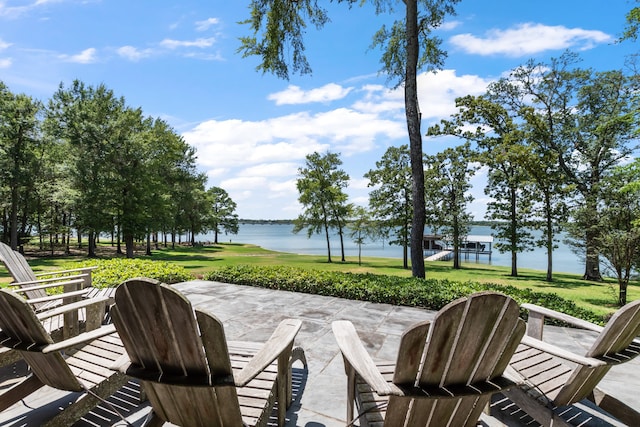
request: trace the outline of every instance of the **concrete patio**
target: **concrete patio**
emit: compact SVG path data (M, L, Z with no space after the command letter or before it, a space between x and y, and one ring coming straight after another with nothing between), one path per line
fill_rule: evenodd
M338 348L331 331L331 322L340 319L352 321L372 355L377 358L394 360L400 336L407 326L433 317L434 312L421 309L354 301L337 298L195 280L174 286L182 292L197 306L213 313L224 322L227 339L238 340L264 341L282 319L291 317L303 320L303 325L295 344L304 348L308 362L308 371L303 370L301 365L294 365L295 400L288 414L288 426L315 427L344 426L346 409L346 378ZM81 426L141 425L150 409L147 405L137 403L138 386L131 384L74 425ZM45 387L2 413L0 419L0 426L38 426L67 401L72 395ZM602 388L633 407L640 407L640 360L636 360L612 369L600 384ZM587 332L573 329L549 327L545 336L545 340L583 354L593 341L595 336ZM578 404L568 409L562 416L576 425L595 427L624 425L586 404ZM536 425L523 413L497 397L492 413L508 426ZM5 371L1 380L6 385L18 374L19 366Z

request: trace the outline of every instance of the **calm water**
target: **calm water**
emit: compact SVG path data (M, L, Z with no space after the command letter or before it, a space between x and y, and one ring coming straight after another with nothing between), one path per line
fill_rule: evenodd
M219 235L219 242L233 242L254 244L270 250L302 254L316 254L327 255L325 235L315 234L308 238L305 230L297 234L292 233L293 225L289 224L240 224L239 233L235 235ZM584 263L564 243L558 242L559 248L554 251L553 264L553 272L563 272L580 274L584 273ZM385 242L375 241L362 245L362 257L369 257L402 258L402 247L389 245ZM533 251L518 254L518 268L527 268L546 271L547 266L546 262L547 258L545 249L535 247ZM494 247L490 263L487 255L480 255L479 263L489 263L494 265L511 266L511 259L509 253L501 254ZM345 235L345 256L350 257L358 257L358 247L352 240ZM340 245L338 235L330 236L332 257L339 260L340 254ZM489 236L493 233L490 227L479 226L472 228L469 234ZM197 237L202 241L213 240L213 235ZM476 263L475 255L471 254L469 260L464 260L463 254L463 262Z

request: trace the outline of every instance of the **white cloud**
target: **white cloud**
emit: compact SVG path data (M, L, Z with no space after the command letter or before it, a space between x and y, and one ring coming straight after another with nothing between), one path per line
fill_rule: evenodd
M579 28L567 28L563 26L550 26L532 23L524 23L506 30L493 29L485 33L484 38L469 33L456 35L450 38L450 42L467 53L482 55L502 54L515 57L534 54L550 50L558 50L572 48L583 50L591 49L594 45L614 41L611 36L603 32L595 30L587 30Z
M242 175L249 176L257 176L276 177L289 176L293 173L295 174L299 165L293 162L276 162L274 163L266 163L246 168L241 173Z
M122 57L128 59L132 61L138 61L141 59L146 58L152 55L154 52L150 49L140 50L135 47L127 45L121 47L116 50L117 54Z
M284 162L300 160L313 151L323 151L329 148L347 155L371 149L377 137L398 138L406 133L403 124L346 108L341 108L313 114L302 112L255 122L236 120L212 120L201 123L193 129L183 134L186 141L197 148L200 161L207 167L214 167L221 164L232 166L259 164L276 161Z
M0 58L0 69L5 69L10 68L13 62L11 58Z
M196 24L196 30L199 31L205 31L209 29L211 27L218 24L221 21L217 18L209 18L207 19L202 21L198 21L194 24Z
M96 57L97 50L94 48L89 48L84 50L78 54L74 55L62 55L60 57L70 62L85 64L96 62L97 58Z
M340 152L346 170L350 171L351 178L348 190L350 201L366 205L369 181L361 176L365 170L375 167L371 157L381 155L386 147L406 142L406 127L402 89L389 89L385 86L369 84L350 88L350 94L360 98L350 107L316 109L251 121L235 119L205 121L182 133L185 141L196 148L199 168L207 173L210 185L218 185L228 191L233 200L241 205L244 217L251 218L295 217L301 211L297 201L298 193L295 185L299 168L304 166L304 157L313 152ZM424 73L419 75L418 83L423 119L436 120L449 117L455 110L455 98L463 95L484 93L490 80L471 75L457 75L455 70L445 70L437 73ZM438 151L453 142L437 140L424 145L425 149ZM315 90L302 91L300 99L307 97ZM294 93L288 87L281 95ZM477 206L474 211L481 213L483 207ZM317 89L330 87L325 85Z
M0 51L4 50L11 46L13 44L3 41L1 38L0 41Z
M418 77L418 95L420 102L420 107L423 119L436 119L447 118L452 114L456 112L455 101L456 98L467 95L479 95L485 93L488 85L493 80L475 75L457 75L455 70L448 69L440 71L436 73L421 73Z
M340 85L334 83L330 83L321 87L312 89L308 91L302 90L299 86L289 85L286 90L274 93L268 96L268 100L274 100L277 105L302 104L317 102L327 102L341 99L345 97L354 89L350 87L346 88Z
M449 31L454 29L462 25L462 22L458 20L454 20L450 21L447 21L442 24L438 29L446 31Z
M476 75L457 75L455 70L448 69L432 73L422 73L418 75L418 96L423 119L438 119L447 118L456 111L455 98L467 95L479 95L485 92L488 84L493 80L483 78ZM380 85L365 85L362 89L365 93L364 97L353 104L353 108L359 111L368 113L379 114L386 112L396 114L404 119L404 99L403 88L390 89Z
M41 6L53 3L61 3L65 0L37 0L31 3L19 6L7 6L5 1L0 1L0 17L5 17L13 19L20 17L25 14Z
M366 190L368 191L370 189L369 184L370 184L370 180L368 178L350 177L350 181L349 186L352 189ZM372 165L372 168L374 168L374 165Z
M211 47L215 42L215 38L212 37L208 38L199 38L195 40L191 41L183 41L171 39L165 39L160 42L160 46L170 49L186 48L190 47L203 48Z

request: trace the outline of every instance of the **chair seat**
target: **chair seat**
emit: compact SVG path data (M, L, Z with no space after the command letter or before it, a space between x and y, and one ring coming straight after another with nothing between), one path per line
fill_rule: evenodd
M266 420L269 416L267 409L274 405L276 393L276 383L278 372L277 363L275 361L245 386L236 390L242 416L243 423L248 426L255 426L265 424ZM238 372L242 370L259 350L261 344L250 342L233 341L228 343L228 347L231 364L233 370Z
M115 292L115 304L111 310L112 318L129 356L121 360L115 369L139 379L152 407L152 414L145 425L154 426L167 422L185 427L234 426L266 426L274 412L279 426L284 426L286 410L291 400L291 364L295 358L304 361L303 352L294 351L293 342L303 322L293 319L283 319L265 343L249 343L226 340L223 323L212 314L200 309L194 309L186 297L170 286L148 278L129 279L120 285Z
M540 401L544 404L555 399L562 387L569 380L574 368L564 363L559 359L541 350L533 348L522 343L517 349L509 365L519 374L522 379L522 383L520 387L525 389L530 395Z
M356 374L356 399L357 413L361 415L360 421L363 426L366 425L380 427L384 425L389 396L381 396L374 392L371 388L360 376ZM377 361L376 365L380 372L389 383L393 383L393 377L395 365L392 361Z
M78 349L69 357L66 360L73 373L78 379L85 389L90 389L97 385L102 383L112 377L115 372L109 368L122 356L124 349L122 343L117 333L113 333L92 341Z

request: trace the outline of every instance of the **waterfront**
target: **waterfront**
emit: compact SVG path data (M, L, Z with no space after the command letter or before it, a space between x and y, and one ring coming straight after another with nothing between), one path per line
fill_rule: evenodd
M327 252L326 241L323 234L315 234L308 238L305 230L297 234L293 234L293 225L277 223L256 224L240 223L238 235L219 235L218 240L222 242L251 243L270 250L302 254L319 254L324 256ZM553 273L561 272L580 274L584 273L584 262L566 245L561 240L553 254ZM402 258L402 248L382 241L373 241L362 245L362 257ZM518 268L524 268L547 271L547 260L546 251L542 248L534 247L532 251L518 254ZM494 246L491 260L485 255L481 255L478 263L489 263L494 265L511 266L511 253L499 253ZM358 256L358 246L345 233L345 255L352 258ZM337 260L340 256L340 244L338 236L334 234L330 237L332 257ZM474 235L488 236L492 235L492 229L488 226L473 226L469 234ZM197 240L206 241L212 241L214 236L210 235L199 236ZM475 255L471 254L468 260L463 258L463 262L476 263Z

